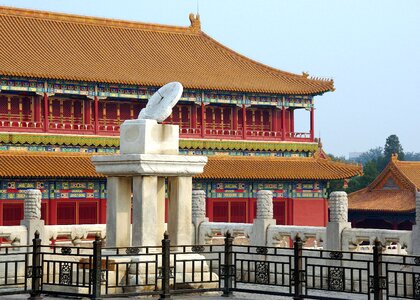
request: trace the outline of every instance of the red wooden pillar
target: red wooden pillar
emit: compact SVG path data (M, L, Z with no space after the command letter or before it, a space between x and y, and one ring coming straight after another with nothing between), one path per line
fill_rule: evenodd
M204 102L203 101L201 104L201 136L203 139L205 135L206 123L205 125L206 121L205 108Z
M294 109L290 109L290 132L294 133Z
M97 134L99 130L99 111L98 102L98 98L95 94L94 99L94 119L95 123L94 128L94 133Z
M48 132L49 126L49 100L48 96L46 92L44 92L43 100L44 112L44 125L43 123L44 128L44 132Z
M235 106L233 106L233 112L232 110L233 118L232 129L236 131L238 128L238 108L235 104Z
M274 106L271 110L272 117L271 122L272 124L271 125L272 131L277 132L278 130L277 112L277 111L275 107Z
M310 140L313 141L314 139L314 108L311 108L310 113Z
M281 119L282 125L281 127L282 131L282 140L286 140L286 109L283 105L282 109L281 113L282 113Z
M89 100L88 98L84 100L84 106L83 117L83 121L85 125L90 125L91 123L91 107L90 98ZM89 129L89 127L86 128Z
M244 103L242 106L242 129L243 127L242 137L245 141L246 137L246 107Z
M191 106L191 119L190 128L197 128L197 108L194 102Z

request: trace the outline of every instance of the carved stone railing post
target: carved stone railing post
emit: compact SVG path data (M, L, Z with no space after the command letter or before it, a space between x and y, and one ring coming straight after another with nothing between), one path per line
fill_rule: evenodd
M194 233L195 243L198 243L199 239L199 228L201 223L204 222L208 222L209 220L206 216L206 194L204 190L193 190L192 193L192 221L194 228Z
M412 253L414 255L420 255L420 191L416 191L416 223L417 224L412 227L412 249L408 249L408 251Z
M45 231L44 220L41 220L41 204L42 194L40 190L36 189L25 190L24 211L24 219L20 223L27 228L27 241L31 241L36 231L38 231L40 239L45 243Z
M348 222L348 202L347 193L340 191L330 193L329 203L330 213L330 219L327 226L326 247L327 250L342 250L342 240L341 236L342 232L345 228L351 228L351 223Z
M258 246L267 246L268 242L267 241L267 230L270 225L275 225L276 221L273 217L273 192L265 190L257 191L257 212L256 217L253 222L250 244Z

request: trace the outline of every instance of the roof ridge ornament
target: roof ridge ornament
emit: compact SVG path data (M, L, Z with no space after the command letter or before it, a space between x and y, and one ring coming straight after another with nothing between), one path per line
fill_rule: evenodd
M194 32L198 32L202 30L201 29L200 15L197 13L195 16L194 13L190 13L189 15L189 19L191 24L190 23L190 27Z
M394 163L398 161L398 153L393 153L391 157L392 162L394 162Z

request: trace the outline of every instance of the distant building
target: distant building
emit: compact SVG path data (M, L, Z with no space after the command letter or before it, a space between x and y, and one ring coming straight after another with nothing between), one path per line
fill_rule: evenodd
M420 162L406 161L399 161L397 155L393 155L391 160L387 166L369 186L353 193L349 194L349 218L354 227L411 230L412 225L415 224L416 192L420 190Z
M349 155L349 161L356 161L360 156L363 152L350 152Z

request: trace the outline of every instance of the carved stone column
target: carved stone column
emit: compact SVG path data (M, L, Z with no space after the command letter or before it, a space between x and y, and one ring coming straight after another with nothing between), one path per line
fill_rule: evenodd
M199 227L202 222L208 222L209 219L206 216L206 194L204 190L193 190L192 193L192 223L194 224L195 232L194 237L195 235L195 243L198 243L199 237Z
M348 222L348 202L347 193L342 191L331 192L329 200L330 218L327 227L326 250L342 250L342 241L341 237L342 231L346 228L351 228L351 223Z
M416 191L416 223L417 224L412 227L412 236L411 247L408 247L408 252L413 255L420 255L420 191Z
M41 204L42 194L40 190L36 189L30 189L25 191L24 210L24 219L19 223L22 225L27 227L27 239L26 243L30 244L33 238L36 231L40 232L40 237L43 241L43 243L47 243L45 233L44 220L41 220ZM24 241L21 242L24 243Z
M276 225L276 221L273 217L273 192L266 190L262 190L257 192L257 213L256 218L253 222L252 232L250 238L251 245L262 246L269 246L271 245L270 241L265 240L267 236L266 232L269 226Z
M259 219L273 219L273 203L272 199L274 194L270 191L266 190L262 190L258 192L257 193L257 214L256 218Z

